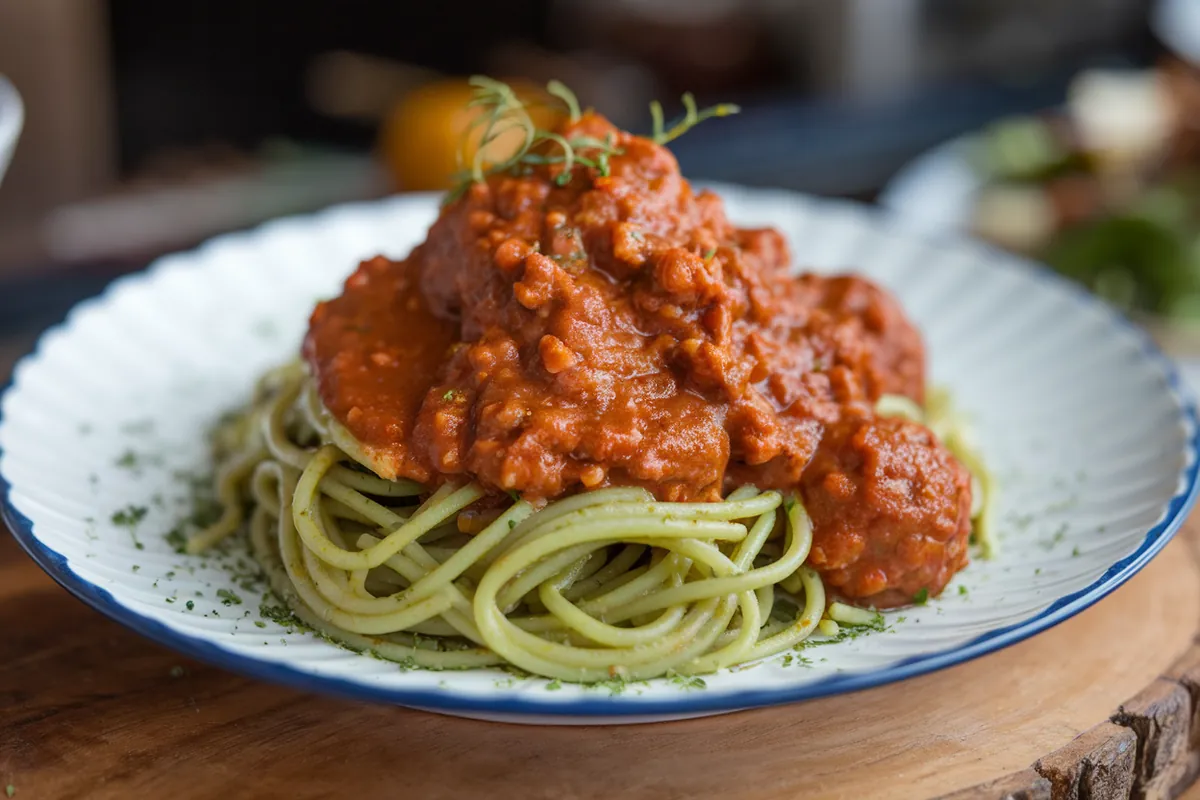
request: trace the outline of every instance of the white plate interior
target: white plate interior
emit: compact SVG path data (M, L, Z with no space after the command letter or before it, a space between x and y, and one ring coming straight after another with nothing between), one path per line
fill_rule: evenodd
M259 591L240 586L228 570L237 560L178 556L163 536L186 511L188 491L181 477L206 471L205 431L221 413L244 402L261 371L294 354L315 300L335 294L357 261L380 252L399 258L422 239L437 210L435 198L418 196L335 209L315 217L282 220L161 261L146 275L123 279L102 298L79 307L19 367L0 408L0 476L9 483L16 528L31 524L35 550L62 555L50 568L71 573L70 581L100 590L90 600L151 635L236 668L307 686L458 712L545 721L536 714L684 715L727 710L872 685L950 663L1023 637L1088 605L1138 569L1165 541L1185 511L1195 473L1195 424L1164 359L1156 355L1144 337L1081 292L1011 257L968 243L930 244L853 205L822 202L786 193L721 187L731 217L743 225L775 225L786 235L798 266L826 271L857 270L893 289L926 336L934 382L948 386L976 424L984 452L1002 487L997 517L1000 554L990 562L974 561L935 602L889 615L889 631L799 652L698 682L661 680L624 686L558 686L489 670L443 673L413 670L352 653L259 616ZM114 514L145 508L135 530L113 522Z

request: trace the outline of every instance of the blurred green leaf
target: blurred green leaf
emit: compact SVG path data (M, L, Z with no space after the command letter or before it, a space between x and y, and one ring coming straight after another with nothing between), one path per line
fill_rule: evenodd
M1063 274L1083 284L1126 311L1138 310L1166 316L1195 316L1195 300L1200 294L1200 271L1188 237L1175 226L1155 217L1133 214L1100 220L1063 232L1043 255L1047 263ZM1164 203L1157 214L1170 217L1176 212Z

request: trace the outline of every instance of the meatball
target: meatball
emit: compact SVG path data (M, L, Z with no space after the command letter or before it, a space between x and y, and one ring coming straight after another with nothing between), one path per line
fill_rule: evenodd
M806 274L797 278L803 302L812 310L801 333L821 349L827 347L833 363L845 365L859 375L870 398L875 401L883 394L905 395L921 405L924 400L925 376L924 349L920 334L891 294L871 282L856 276L824 276Z
M967 548L970 529L971 487L970 474L926 427L906 419L850 416L830 426L802 478L802 493L814 527L814 541L809 560L835 594L853 601L883 608L904 605L940 593L953 575L967 564Z

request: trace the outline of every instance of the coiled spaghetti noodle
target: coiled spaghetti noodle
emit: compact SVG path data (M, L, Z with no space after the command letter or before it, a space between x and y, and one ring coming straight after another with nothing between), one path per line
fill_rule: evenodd
M606 488L563 499L537 510L521 499L487 514L469 508L485 494L477 484L445 484L418 502L425 489L412 481L382 479L365 469L369 459L322 407L303 368L293 364L265 376L250 408L217 431L219 521L190 538L187 550L200 553L246 525L252 548L274 591L301 621L341 644L409 665L443 669L508 664L545 677L584 682L709 672L787 651L817 631L835 635L840 625L872 624L878 615L827 600L820 576L805 564L813 537L808 515L796 496L744 486L717 503L662 503L640 488ZM902 413L922 413L915 405Z

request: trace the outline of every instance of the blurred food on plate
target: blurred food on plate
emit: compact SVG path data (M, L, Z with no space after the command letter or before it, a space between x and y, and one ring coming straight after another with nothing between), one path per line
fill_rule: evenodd
M1150 70L1086 70L1072 82L1064 108L1046 114L1005 118L989 126L970 146L971 161L984 177L971 217L973 232L1001 246L1039 258L1065 275L1084 284L1123 310L1173 321L1200 321L1200 71L1188 64L1171 59Z

